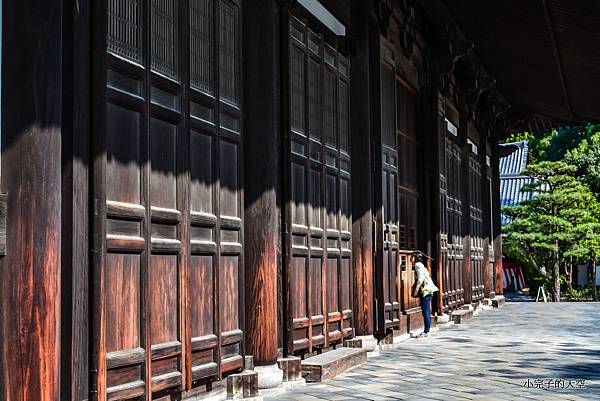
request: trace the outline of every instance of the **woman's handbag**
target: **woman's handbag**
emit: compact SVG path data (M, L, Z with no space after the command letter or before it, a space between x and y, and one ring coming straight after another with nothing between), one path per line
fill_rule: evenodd
M435 285L433 281L429 275L426 275L426 276L421 287L421 294L424 296L431 295L436 292L439 291L438 287Z

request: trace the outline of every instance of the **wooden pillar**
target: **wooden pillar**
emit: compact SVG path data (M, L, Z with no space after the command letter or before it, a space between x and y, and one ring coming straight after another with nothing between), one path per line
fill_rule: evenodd
M352 160L351 166L352 180L352 213L353 217L352 234L353 269L353 293L354 325L357 335L362 336L374 334L373 285L373 166L372 161L370 89L369 80L364 77L370 77L369 52L369 18L364 17L369 14L369 2L362 1L353 3L351 12L350 37L354 47L350 60L351 124Z
M424 238L428 252L432 259L431 266L433 277L439 289L434 295L435 299L432 302L432 310L441 315L443 311L443 263L441 249L441 239L442 229L440 195L440 174L444 167L445 158L439 153L445 150L445 123L443 113L443 101L439 93L440 82L439 47L434 47L431 53L430 87L424 88L423 94L422 110L423 122L423 140L421 156L422 163L421 167L426 173L427 180L424 186L425 190L424 196L428 199L428 208L427 206ZM434 34L427 38L427 42L434 46L438 45Z
M490 139L489 134L489 128L486 124L482 124L480 128L480 144L482 173L481 177L482 199L483 225L483 264L484 298L490 298L490 294L495 290L491 287L490 272L491 265L490 262L490 254L489 249L492 242L491 237L491 220L492 216L491 189L491 156L490 159L490 165L487 164L488 148Z
M467 108L463 101L461 102L460 113L459 138L459 143L461 151L461 191L460 195L462 203L462 226L461 226L463 250L463 279L464 303L469 305L472 301L472 283L471 260L471 231L470 208L470 179L469 174L470 164L469 160L471 149L467 141L468 135L468 125Z
M501 218L500 214L501 210L500 197L500 186L499 167L498 144L495 135L492 144L492 154L491 158L492 176L492 209L493 231L492 235L494 255L494 283L492 288L494 289L496 295L503 295L503 280L502 251L501 226Z
M255 366L269 366L277 363L278 341L278 325L277 290L278 264L277 249L279 230L279 211L276 194L280 177L278 158L280 153L279 102L279 29L278 4L273 0L249 0L244 3L244 28L243 43L245 111L244 133L245 231L245 256L246 354L253 355Z
M436 123L432 129L431 135L433 139L432 146L435 147L437 156L434 163L432 186L433 201L432 202L433 206L432 211L433 215L432 226L432 233L435 239L435 244L434 251L431 255L435 262L435 266L437 270L437 285L440 290L436 293L437 299L437 311L440 316L444 313L443 296L445 291L443 278L444 270L448 268L444 261L444 256L442 253L442 236L444 228L442 221L442 208L447 215L446 209L441 206L441 183L440 176L445 167L445 139L446 131L443 106L442 100L436 87L434 93L434 113L433 113Z
M7 236L9 240L5 256L0 257L0 269L2 276L0 287L0 341L1 347L0 372L0 400L59 400L60 366L60 299L61 197L61 148L62 44L61 29L62 1L49 0L42 2L3 1L3 47L1 158L1 179L0 192L7 193Z
M385 309L383 285L384 281L383 266L384 251L383 246L384 237L383 232L383 197L382 190L383 184L382 180L381 115L381 27L374 23L369 30L369 53L371 94L370 98L371 104L371 125L372 133L371 138L373 190L373 202L372 207L374 223L373 266L373 281L375 332L380 337L385 336ZM376 7L377 0L371 0L372 7Z
M88 323L89 305L89 195L90 103L90 70L89 66L90 60L90 12L89 1L64 0L63 37L63 74L65 78L63 85L62 170L62 205L61 298L61 400L82 400L88 398L89 386L89 327Z

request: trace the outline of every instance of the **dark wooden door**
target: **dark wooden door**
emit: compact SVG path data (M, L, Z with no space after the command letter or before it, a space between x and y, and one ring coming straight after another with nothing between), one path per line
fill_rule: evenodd
M383 326L386 330L400 326L402 291L402 282L398 268L399 256L399 220L398 187L398 138L396 130L396 89L395 68L393 64L393 57L386 47L382 45L383 57L381 65L381 116L382 188L383 214L383 253L382 257L383 277L382 285L385 322Z
M242 366L242 299L239 295L242 284L243 204L241 161L242 149L240 97L239 34L240 4L230 0L109 0L99 3L95 20L106 27L98 42L99 67L97 72L94 180L94 231L95 263L93 309L93 379L98 399L150 399L161 393L182 391L197 383L208 382Z
M441 209L445 214L443 219L446 232L442 234L442 252L444 261L443 270L443 303L445 311L456 309L464 303L463 272L462 212L461 190L462 186L461 177L462 160L460 147L454 143L453 139L456 128L445 131L444 158L444 176L440 177ZM444 126L454 126L449 121L445 120Z
M290 198L286 204L287 246L289 251L288 282L287 288L289 300L287 313L291 314L289 334L288 352L305 353L340 342L353 334L352 317L351 248L350 167L348 75L349 62L333 48L324 43L321 37L297 19L292 18L290 27L289 70L290 111L289 132L289 178L283 184L288 186Z
M399 164L398 169L398 183L397 192L399 215L398 239L400 251L399 259L400 263L402 299L401 308L404 314L420 313L420 299L412 296L412 291L415 280L415 265L412 255L414 251L418 249L417 237L418 231L419 215L418 204L419 200L418 181L421 176L417 170L417 158L419 154L416 125L417 115L417 93L406 83L400 77L396 77L396 110L398 153Z
M414 261L411 254L417 249L418 194L417 185L417 141L415 124L416 120L416 92L396 74L393 55L387 45L382 45L382 61L380 67L381 87L381 128L383 225L383 245L381 286L383 291L384 315L385 322L380 326L386 329L397 328L401 326L402 315L419 311L419 299L412 296L412 286L414 282Z
M469 155L469 171L470 225L470 254L471 272L472 302L483 300L484 296L484 235L483 204L482 171L482 166L477 153L479 151L476 145L472 143L471 152Z

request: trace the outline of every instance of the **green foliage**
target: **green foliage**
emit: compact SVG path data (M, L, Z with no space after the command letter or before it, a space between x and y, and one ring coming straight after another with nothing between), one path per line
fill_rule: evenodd
M591 287L583 287L579 289L571 289L567 291L565 295L565 299L569 301L593 301L593 295Z
M535 197L516 206L504 207L503 212L511 219L511 223L504 227L505 237L503 244L514 256L532 266L547 284L549 277L545 274L547 270L552 270L554 295L560 296L558 265L567 256L580 257L600 249L595 247L600 244L600 226L598 202L588 188L575 177L576 167L563 162L552 162L545 161L528 166L522 173L532 178L532 182L522 188L522 192L534 193Z
M596 132L591 137L582 140L577 147L567 152L564 161L577 167L576 176L586 183L595 195L597 199L600 199L600 132Z
M531 163L536 163L540 161L547 160L546 155L546 150L551 143L553 137L556 133L556 129L548 132L536 133L530 132L514 133L510 135L502 142L505 143L517 142L527 140L529 147L529 159Z
M502 142L507 143L527 140L529 145L529 156L530 162L534 164L543 161L562 161L568 152L576 148L585 140L590 140L595 134L600 133L600 124L587 124L584 126L565 126L543 132L528 132L514 133L510 135Z
M524 173L536 179L536 183L524 187L523 191L535 193L537 197L518 206L502 210L514 220L502 230L507 234L503 245L505 253L510 257L520 261L524 268L524 273L532 289L542 286L554 291L547 292L559 297L559 283L564 280L555 269L562 262L591 264L600 253L600 124L587 124L583 126L567 126L540 133L523 132L510 135L504 143L527 140L529 145L529 161L532 165ZM566 295L569 300L581 299L582 295L574 292ZM591 287L592 298L596 296L595 287Z

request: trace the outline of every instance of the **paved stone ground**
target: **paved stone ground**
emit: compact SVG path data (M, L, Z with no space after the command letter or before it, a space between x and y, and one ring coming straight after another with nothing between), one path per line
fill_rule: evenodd
M379 357L370 358L368 362L332 380L319 384L309 384L274 398L282 400L491 400L600 400L600 303L554 303L509 302L502 308L483 312L469 322L432 333L432 337L408 340L397 349L382 351ZM566 388L555 388L555 379L563 380L562 384ZM574 388L569 388L569 380Z

